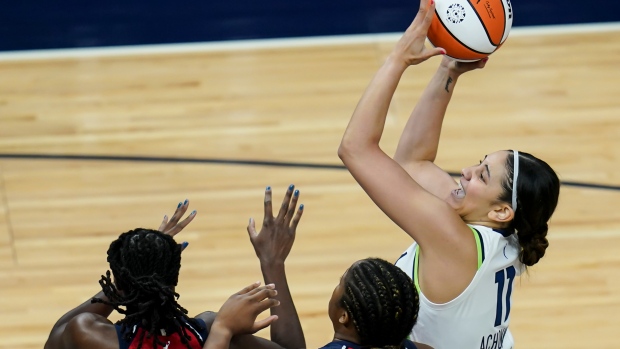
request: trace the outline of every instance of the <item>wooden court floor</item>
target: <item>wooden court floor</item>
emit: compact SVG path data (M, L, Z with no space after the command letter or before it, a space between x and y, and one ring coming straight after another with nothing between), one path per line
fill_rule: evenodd
M27 159L0 157L0 348L25 349L41 348L53 324L62 314L99 291L98 279L107 269L105 253L110 242L123 231L142 226L156 228L164 214L171 214L179 201L188 198L199 216L178 238L191 242L183 257L179 288L180 303L193 314L206 310L217 310L229 294L260 278L260 270L244 229L250 216L261 222L263 188L271 184L278 201L289 183L298 185L306 209L287 268L291 287L311 349L331 340L332 328L326 313L328 300L342 272L354 261L373 255L394 261L411 241L375 207L346 171L336 168L280 167L263 164L210 163L68 159ZM242 160L339 165L336 151L345 126L366 84L393 45L392 40L355 44L130 56L0 61L0 153ZM516 284L511 326L518 348L620 348L617 332L620 327L620 180L620 31L551 35L514 35L490 60L486 68L461 78L445 123L438 163L449 171L459 171L494 150L516 148L545 158L560 174L562 181L608 185L607 190L564 185L559 206L550 226L550 248L544 259ZM382 143L387 152L392 152L409 113L439 61L435 59L408 70L394 99Z

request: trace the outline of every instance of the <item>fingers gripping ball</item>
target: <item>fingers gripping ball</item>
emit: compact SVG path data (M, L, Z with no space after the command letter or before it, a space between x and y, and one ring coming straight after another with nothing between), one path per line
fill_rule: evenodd
M428 39L433 46L444 48L449 56L460 61L475 61L486 57L497 50L505 42L511 29L513 21L513 13L510 0L435 0L436 6L434 17L428 32Z

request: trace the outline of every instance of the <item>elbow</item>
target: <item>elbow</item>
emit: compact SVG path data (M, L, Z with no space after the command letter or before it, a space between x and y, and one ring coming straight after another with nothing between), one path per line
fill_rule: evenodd
M337 152L338 156L344 164L345 164L359 153L362 151L359 146L347 139L343 139L339 147Z
M353 161L365 161L371 158L377 151L381 151L378 144L363 142L365 143L356 142L344 138L341 143L338 149L338 156L345 165L346 166Z
M345 162L348 156L349 156L347 147L346 146L343 141L338 148L338 149L337 153L339 158L344 162Z

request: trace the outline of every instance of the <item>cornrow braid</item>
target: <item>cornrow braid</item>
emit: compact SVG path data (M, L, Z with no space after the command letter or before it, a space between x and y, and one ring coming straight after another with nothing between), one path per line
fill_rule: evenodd
M158 339L159 330L164 329L167 334L177 332L186 347L190 349L188 322L197 327L202 327L195 321L187 317L187 311L177 301L180 295L173 290L177 286L181 257L181 246L176 243L172 237L155 230L138 228L122 234L109 246L107 259L114 278L112 281L110 270L101 277L100 284L104 293L109 301L97 298L92 299L92 303L103 303L111 306L126 317L116 323L122 325L121 330L126 340L131 340L132 328L136 325L144 329L139 339L138 349L142 346L144 340L152 338L153 348L166 345Z
M355 263L346 274L343 296L340 300L340 306L344 308L351 317L362 344L370 348L380 348L391 349L400 348L416 322L419 306L419 298L412 281L401 269L382 259L374 258L368 258Z

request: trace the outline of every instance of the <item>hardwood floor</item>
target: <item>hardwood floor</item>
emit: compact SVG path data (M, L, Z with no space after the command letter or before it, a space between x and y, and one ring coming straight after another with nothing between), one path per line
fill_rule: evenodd
M296 183L307 208L286 270L310 349L331 340L332 330L326 311L329 298L341 275L353 261L373 255L394 261L412 241L379 211L344 169L330 168L284 167L254 164L66 159L0 158L0 348L25 349L41 348L54 322L65 312L99 291L98 279L107 269L105 254L109 243L122 232L139 226L156 228L164 214L171 214L179 201L189 198L199 215L179 238L191 242L184 254L179 287L180 303L192 313L217 309L231 293L260 278L260 270L244 229L250 216L261 222L263 187L272 185L276 201L281 199L288 183ZM340 165L336 151L345 127L359 97L394 42L340 45L70 59L0 61L0 154L30 154L248 160ZM518 348L617 348L620 305L620 164L619 87L620 31L563 35L515 35L490 60L486 69L462 77L448 112L437 163L449 171L459 171L494 150L515 148L533 153L551 163L564 181L610 185L609 189L563 186L559 207L550 224L550 248L544 259L516 284L511 326ZM439 61L434 59L408 71L397 92L389 114L382 145L391 154L411 110Z

